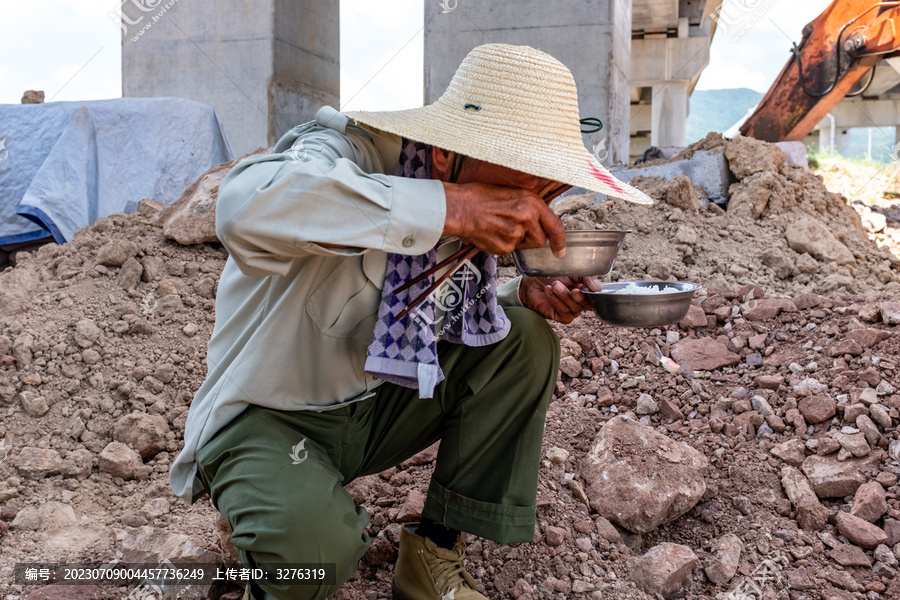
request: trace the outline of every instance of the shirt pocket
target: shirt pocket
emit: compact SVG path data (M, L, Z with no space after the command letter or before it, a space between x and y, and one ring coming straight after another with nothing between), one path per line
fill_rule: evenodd
M381 298L381 292L366 275L362 267L362 256L356 256L342 260L337 267L316 288L309 298L306 310L310 318L324 335L335 338L371 338Z

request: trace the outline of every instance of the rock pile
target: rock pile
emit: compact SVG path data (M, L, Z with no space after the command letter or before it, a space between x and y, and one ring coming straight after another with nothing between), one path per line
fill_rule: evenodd
M821 196L826 209L819 217L806 210L807 198L782 213L775 192L758 215L724 215L661 202L655 208L582 206L565 217L647 225L646 238L664 245L638 274L638 262L652 256L646 247L634 243L616 270L650 277L663 256L682 258L664 265L667 270L710 268L729 285L708 285L679 326L649 330L606 328L589 314L556 329L562 348L561 372L546 422L534 544L506 545L468 536L467 566L486 596L524 600L679 597L711 599L758 586L764 598L900 598L900 437L899 304L890 298L893 282L867 288L869 279L856 279L860 291L883 294L877 298L833 293L847 286L827 287L847 269L876 274L871 246L829 222L831 197ZM178 560L204 562L235 556L207 498L189 507L172 497L166 477L174 454L180 450L189 402L205 376L205 348L214 320L214 293L226 253L216 244L179 245L167 239L157 219L159 205L146 200L135 215L115 215L79 232L67 246L47 246L0 274L0 597L35 600L60 592L11 583L14 563L46 561ZM402 523L418 520L438 449L434 446L394 468L348 483L349 493L370 512L373 544L358 573L335 597L350 600L387 598ZM805 217L819 219L854 256L855 264L828 263L791 249L781 225ZM802 183L810 198L817 192L814 183L771 156L745 159L736 154L743 186L774 178L771 189ZM73 585L64 591L67 600L127 596L130 590ZM763 241L790 260L754 263ZM682 365L680 374L667 373L657 361L655 348ZM213 600L241 597L238 589L195 590ZM672 201L694 191L676 181ZM813 272L796 271L797 265L815 265ZM790 297L773 296L780 286ZM808 291L829 288L828 296Z
M154 224L159 203L143 200L138 213L101 218L93 227L79 230L65 246L45 245L33 254L19 255L16 268L0 272L0 444L0 592L3 598L25 597L29 589L10 585L14 562L102 560L117 558L129 526L153 524L166 528L170 520L186 515L212 523L213 512L207 503L188 509L171 497L166 478L172 455L180 449L189 402L205 375L205 348L214 320L214 292L226 255L215 246L182 247L167 240ZM222 553L214 535L194 526L188 528L193 546L206 549L192 562L203 562ZM88 593L92 586L75 586L69 598ZM128 593L114 588L107 592L122 598Z
M562 376L573 411L581 404L605 423L577 472L586 483L587 502L604 520L648 538L664 542L628 562L628 576L644 591L670 598L696 588L700 566L707 582L724 588L755 584L753 572L770 564L789 573L784 589L805 592L828 584L839 590L868 591L871 597L891 597L900 554L898 485L900 450L896 426L900 416L900 395L896 395L898 339L884 316L892 303L868 303L858 298L832 299L805 293L792 299L767 297L762 290L748 286L736 293L703 295L696 298L693 313L676 329L645 332L597 329L585 321L558 332L570 361ZM698 547L695 535L665 535L660 530L672 530L658 505L678 503L679 493L693 489L689 482L674 479L692 462L687 456L675 459L675 473L666 463L679 439L712 465L698 464L695 473L706 486L697 489L686 514L711 524L708 541ZM654 346L690 369L685 377L666 374L655 359ZM662 481L675 481L672 491L654 482L653 472ZM734 528L724 524L730 513L738 515ZM819 575L811 574L805 567L816 563ZM892 442L897 459L887 458ZM766 525L756 519L767 514Z
M704 192L683 175L672 178L636 177L631 183L658 201L652 208L615 200L594 204L593 196L567 196L553 206L569 229L623 229L632 231L623 244L611 276L613 280L650 279L696 281L717 292L736 291L751 283L768 292L795 296L805 294L859 293L887 299L900 297L900 260L871 240L857 212L849 206L845 198L826 189L821 177L786 162L786 155L775 145L743 137L728 143L715 133L694 146L705 149L725 145L725 154L736 182L730 186L727 212L712 202L703 210Z

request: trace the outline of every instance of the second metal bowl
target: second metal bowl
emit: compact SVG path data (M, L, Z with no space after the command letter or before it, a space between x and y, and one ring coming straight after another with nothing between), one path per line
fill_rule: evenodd
M588 230L584 231L570 230L566 232L566 254L561 260L553 255L549 244L540 248L514 251L513 258L519 273L528 276L602 276L608 274L612 269L619 249L628 231L608 230Z
M647 281L622 281L614 283L603 283L600 292L583 291L591 300L596 315L604 322L611 325L642 328L661 327L679 322L689 311L694 292L700 288L699 284L688 282ZM623 294L614 292L633 284L640 287L654 287L658 290L675 287L677 291L648 294Z

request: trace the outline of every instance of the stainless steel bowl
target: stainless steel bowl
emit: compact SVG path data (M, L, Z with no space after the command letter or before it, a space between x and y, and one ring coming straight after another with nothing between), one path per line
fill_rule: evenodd
M572 230L566 232L566 254L561 260L552 254L549 243L541 248L525 250L515 250L513 254L514 261L519 273L529 276L604 276L612 270L617 253L628 231L604 230L596 230L578 231Z
M591 301L597 316L605 323L616 326L645 328L666 326L679 322L688 313L693 295L702 286L689 282L641 281L621 281L614 283L602 283L602 290L598 292L584 291ZM646 287L654 286L658 289L663 289L667 286L677 288L678 291L653 294L618 294L612 293L631 284Z

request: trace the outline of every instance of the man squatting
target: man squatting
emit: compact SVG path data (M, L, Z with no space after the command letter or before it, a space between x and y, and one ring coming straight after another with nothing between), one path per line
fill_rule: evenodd
M461 530L502 544L533 541L538 475L545 415L557 378L560 343L546 320L569 323L590 305L583 289L599 290L596 278L516 278L497 287L495 256L549 244L557 258L565 255L565 229L547 204L572 186L640 203L651 202L640 192L614 179L583 145L574 79L566 67L547 54L528 47L492 44L476 47L462 63L444 95L432 105L408 111L343 113L324 106L313 121L293 128L268 154L243 159L221 183L216 214L217 234L229 253L217 292L215 329L208 347L208 376L191 405L183 449L169 475L175 493L191 503L206 493L233 529L232 541L245 565L335 564L334 582L298 586L265 579L250 582L245 599L325 599L351 577L372 541L365 531L370 515L342 487L354 479L387 469L441 440L420 524L402 529L392 591L396 600L482 599L465 567ZM456 301L439 291L402 319L397 317L434 279L401 292L398 287L455 253L465 243L481 250L451 279Z

